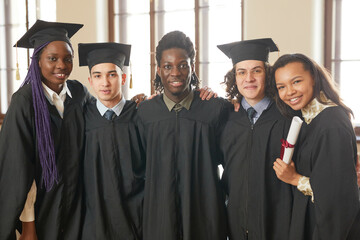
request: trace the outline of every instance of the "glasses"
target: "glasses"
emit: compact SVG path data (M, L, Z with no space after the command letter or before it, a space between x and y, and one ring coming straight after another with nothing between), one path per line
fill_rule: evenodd
M187 73L190 67L188 64L181 64L177 66L169 65L165 65L161 67L165 73L170 73L174 68L175 67L182 73Z
M236 76L241 79L246 79L249 73L251 77L259 77L263 75L265 71L263 68L259 67L258 67L254 69L251 69L250 71L243 69L238 69L236 72Z

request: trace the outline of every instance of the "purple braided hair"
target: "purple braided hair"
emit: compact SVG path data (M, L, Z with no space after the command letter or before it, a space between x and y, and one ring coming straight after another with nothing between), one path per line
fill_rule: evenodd
M41 78L40 68L38 62L39 61L38 56L39 52L46 46L50 43L48 42L35 49L33 54L31 58L32 60L27 74L24 81L21 86L28 84L32 84L32 92L33 104L35 115L35 123L39 154L40 162L42 169L42 176L41 185L44 184L46 191L49 192L52 188L55 182L58 183L58 174L56 164L55 156L54 143L51 135L50 120L50 116L47 105L47 101L45 97L43 88Z

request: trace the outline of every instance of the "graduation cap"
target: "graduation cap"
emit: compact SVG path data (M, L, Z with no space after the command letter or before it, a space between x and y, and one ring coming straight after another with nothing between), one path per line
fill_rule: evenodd
M79 64L81 66L89 66L90 71L94 65L102 63L112 63L118 66L123 70L123 66L129 66L130 53L131 49L131 45L109 42L107 43L82 43L78 44Z
M239 62L246 60L257 60L261 61L268 62L268 58L269 52L280 51L276 45L271 38L264 38L262 39L255 39L251 40L239 41L221 45L216 46L227 56L232 59L233 65Z
M32 98L35 116L36 141L44 144L38 144L37 149L38 149L40 162L42 169L42 184L45 184L46 191L50 191L54 184L58 183L59 179L56 163L54 145L51 133L50 124L50 117L46 99L43 91L40 69L37 58L31 61L27 75L22 85L28 84L32 84ZM14 47L34 48L33 57L41 51L39 47L49 42L56 41L63 41L70 44L70 38L84 25L71 23L49 22L39 20L18 40Z
M33 26L18 40L14 47L31 48L36 48L42 45L47 42L58 41L62 41L66 42L70 44L70 39L79 29L83 27L83 24L68 23L54 22L49 22L41 20L37 20Z

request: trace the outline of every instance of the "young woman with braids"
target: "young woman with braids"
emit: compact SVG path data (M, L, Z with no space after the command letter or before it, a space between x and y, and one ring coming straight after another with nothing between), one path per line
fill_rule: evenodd
M22 223L22 235L20 239L79 239L81 212L81 190L79 182L80 162L82 158L82 147L84 135L83 105L87 96L87 89L77 81L67 80L72 70L74 53L69 39L84 25L67 23L47 22L38 20L17 43L17 47L34 48L31 64L24 82L18 91L14 93L0 133L0 239L15 239L15 228L19 229L19 216Z
M301 110L304 121L297 144L298 149L294 163L287 165L278 158L274 164L274 169L279 179L296 187L294 191L294 199L289 239L297 240L318 239L337 240L342 239L351 240L360 239L360 209L359 192L355 167L357 159L357 149L355 135L350 119L352 112L342 101L331 77L324 68L303 54L287 54L280 57L273 66L272 84L277 91L275 96L278 107L284 115L291 116L293 110Z

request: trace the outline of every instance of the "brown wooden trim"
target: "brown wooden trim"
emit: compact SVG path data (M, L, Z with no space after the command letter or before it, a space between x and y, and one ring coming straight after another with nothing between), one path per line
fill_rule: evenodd
M325 19L324 36L325 36L324 41L324 65L331 73L332 69L332 45L333 41L332 37L333 27L333 1L325 1L325 11L324 15Z
M114 32L114 0L108 0L108 38L109 42L113 42L115 41Z
M244 40L244 26L245 26L244 21L245 17L244 19L244 11L245 13L244 8L244 0L241 0L241 40Z
M335 3L335 22L334 20L335 27L334 32L335 30L334 49L334 53L333 55L334 59L341 59L341 21L342 15L341 17L342 7L342 1L340 0L336 0ZM340 84L341 69L340 64L341 66L341 61L335 61L334 64L333 74L335 82L339 83Z
M357 143L360 143L360 126L358 126L354 128L357 139ZM360 151L359 149L358 151Z
M5 58L8 63L12 63L9 65L12 66L14 62L11 46L12 39L11 38L13 30L12 25L11 9L15 7L9 2L9 4L5 4L4 6L5 14L4 18L5 28L5 43L7 48L6 48L5 52L0 53L5 55ZM14 77L13 70L10 66L5 69L6 73L6 98L5 102L6 106L9 106L12 94L14 91L14 83L13 85Z
M1 126L3 122L5 115L0 113L0 129L1 127Z
M155 6L155 2L154 0L150 0L150 54L151 52L150 57L151 74L150 78L151 94L154 94L155 92L154 86L153 83L153 79L155 79L156 73L155 69L156 69L155 50Z
M195 14L195 49L196 53L195 66L195 71L198 76L199 79L201 79L200 72L200 47L199 49L200 43L200 5L199 0L194 0L195 2L195 10L194 8Z
M26 33L29 29L29 13L28 4L28 0L26 0L25 4L26 10ZM27 66L29 70L30 62L30 51L28 47L27 50Z
M353 128L355 129L355 134L358 136L360 136L360 126L358 127Z

